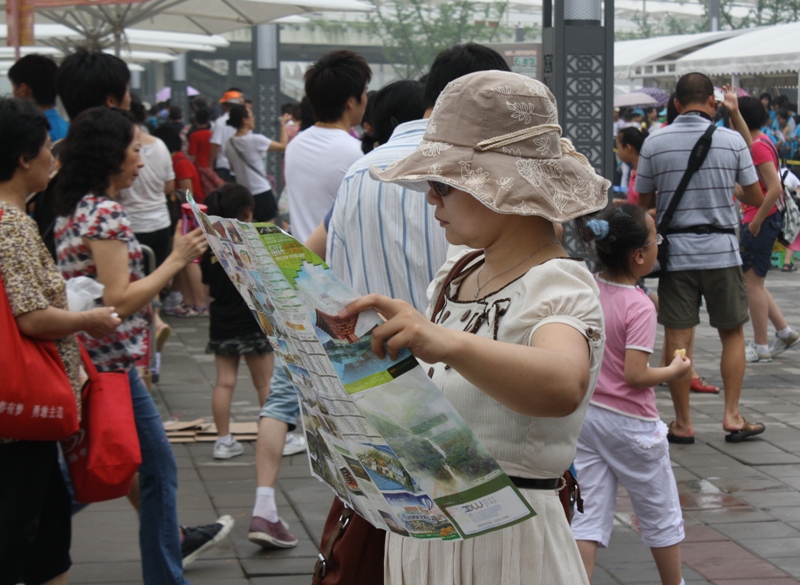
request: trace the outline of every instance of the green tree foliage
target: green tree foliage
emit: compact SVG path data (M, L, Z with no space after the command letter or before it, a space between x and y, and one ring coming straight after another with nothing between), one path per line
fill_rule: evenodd
M424 74L440 51L456 43L470 42L498 42L506 39L511 33L509 27L503 26L502 21L508 8L508 2L479 3L466 0L454 0L450 2L434 3L428 0L400 0L395 2L373 1L377 9L368 16L374 36L382 45L388 61L404 67L405 71L397 71L409 79Z
M720 0L720 30L732 30L800 21L800 0L758 0L746 18L737 18L732 15L733 0ZM671 14L658 14L643 12L636 13L631 19L638 27L635 31L615 34L616 41L670 35L699 33L708 31L709 9L709 0L699 0L704 10L703 17L690 19L678 18Z

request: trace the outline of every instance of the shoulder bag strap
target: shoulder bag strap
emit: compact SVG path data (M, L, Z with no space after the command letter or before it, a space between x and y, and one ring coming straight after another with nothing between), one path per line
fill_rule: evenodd
M237 147L234 142L235 137L231 137L228 142L239 157L246 166L252 170L261 177L266 179L266 176L263 170L260 170L253 165L246 159L242 153Z
M446 292L453 280L458 277L467 265L484 253L483 250L475 250L466 254L454 264L451 270L448 274L441 288L434 307L431 317L431 321L435 323L438 316L444 305Z
M657 231L664 236L673 218L675 212L683 196L692 176L702 165L710 149L712 141L712 135L716 129L716 125L712 123L694 146L690 155L687 168L672 198L658 227Z

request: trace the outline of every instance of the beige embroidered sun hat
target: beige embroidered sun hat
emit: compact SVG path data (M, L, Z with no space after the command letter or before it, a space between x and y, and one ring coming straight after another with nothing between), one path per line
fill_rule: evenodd
M485 71L466 75L448 84L437 100L421 143L414 153L390 165L384 170L372 166L369 171L376 180L401 184L413 190L428 192L428 180L441 182L470 193L492 210L505 214L542 216L553 222L562 222L606 208L610 182L598 175L585 157L577 152L569 140L561 137L555 98L546 86L539 81L514 73L498 71Z

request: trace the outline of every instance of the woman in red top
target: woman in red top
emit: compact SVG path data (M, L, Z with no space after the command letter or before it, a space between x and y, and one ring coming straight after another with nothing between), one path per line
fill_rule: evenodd
M776 204L782 192L781 182L778 173L778 154L770 139L759 130L768 121L768 115L758 99L750 97L739 97L738 107L749 132L749 137L743 129L737 128L747 141L752 138L751 154L760 178L759 183L765 200L761 207L743 206L743 212L740 245L744 278L748 294L748 303L753 326L754 342L746 347L746 361L751 362L770 362L776 356L800 342L800 332L795 331L789 326L771 294L765 287L765 278L771 262L772 249L783 224L783 217L778 211ZM776 329L776 341L769 347L768 326L770 320Z
M181 292L184 300L176 307L165 307L162 311L166 314L179 317L186 317L207 316L208 312L199 264L194 263L186 265L174 278L172 288ZM172 128L165 126L161 126L152 133L164 142L172 155L176 189L182 192L189 191L197 202L204 202L205 194L197 169L193 163L186 158L181 149L182 145L179 134Z
M205 198L205 193L196 167L184 154L181 149L181 142L180 137L175 130L167 126L161 126L153 132L153 135L161 139L165 144L172 155L173 167L175 174L175 178L176 188L180 191L184 191L189 190L196 201L202 203Z

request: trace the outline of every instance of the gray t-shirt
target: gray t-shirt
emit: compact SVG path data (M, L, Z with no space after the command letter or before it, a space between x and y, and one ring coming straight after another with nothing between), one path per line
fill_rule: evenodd
M736 228L739 222L733 198L735 182L747 186L758 182L758 177L744 139L737 132L719 127L713 134L711 148L702 166L692 177L669 227L674 228L708 225L724 228ZM657 222L661 220L686 170L691 151L710 123L706 118L691 114L679 116L672 125L647 138L640 153L635 189L640 193L656 192ZM669 235L668 271L715 269L741 265L737 236L730 234L689 234Z

